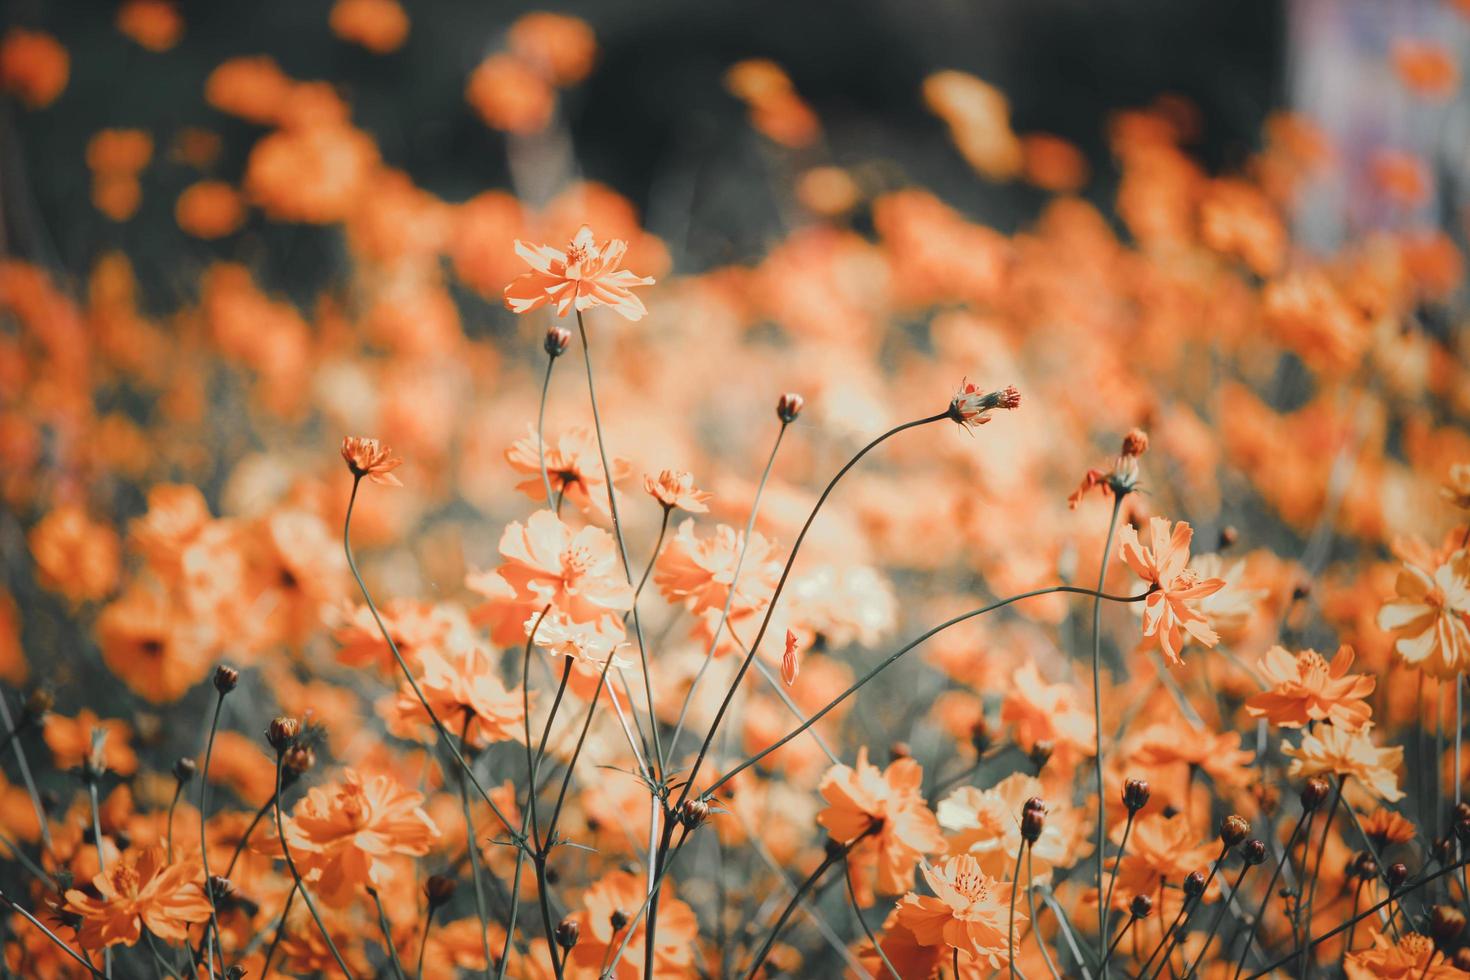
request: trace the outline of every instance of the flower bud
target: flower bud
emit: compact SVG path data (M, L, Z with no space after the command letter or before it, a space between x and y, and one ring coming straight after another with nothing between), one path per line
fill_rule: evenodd
M283 765L287 771L299 777L313 768L316 761L314 750L310 746L297 744L289 747L284 754Z
M562 355L569 346L571 339L570 331L561 327L552 327L547 330L543 343L543 349L553 359Z
M1224 550L1229 548L1238 542L1239 538L1239 531L1232 525L1227 525L1220 530L1218 538L1218 550Z
M1146 780L1135 778L1125 780L1122 797L1124 805L1130 813L1136 813L1148 804L1150 796L1150 787Z
M248 971L238 963L229 967L224 974L225 980L245 980Z
M182 786L190 782L197 772L197 766L193 759L182 757L176 761L172 771L177 783Z
M1147 434L1142 429L1134 428L1125 435L1120 452L1121 456L1133 458L1137 458L1145 453L1149 446L1149 440Z
M1043 805L1032 806L1032 801L1028 801L1023 811L1021 822L1021 835L1025 841L1034 844L1040 837L1044 828L1046 812Z
M217 691L222 695L234 690L239 681L239 671L226 665L219 665L216 669L213 676L213 683Z
M889 752L890 761L896 761L912 757L912 750L908 743L904 741L895 741L890 745Z
M1463 912L1453 906L1437 905L1431 910L1430 923L1430 933L1439 947L1443 948L1451 944L1465 928L1466 918Z
M1470 818L1458 818L1454 824L1454 833L1460 842L1465 843L1470 843Z
M300 723L294 718L286 716L281 716L272 720L267 730L267 742L280 754L290 747L300 733Z
M1452 820L1463 819L1470 819L1470 802L1463 801L1454 805L1452 812Z
M776 412L779 420L786 424L794 422L801 412L804 406L804 399L802 395L787 392L779 396Z
M1251 839L1246 842L1242 849L1242 858L1248 866L1254 866L1263 863L1267 856L1267 848L1265 842L1259 839Z
M1441 864L1447 866L1454 863L1457 850L1455 839L1449 835L1435 841L1432 846L1432 852L1436 860Z
M1230 815L1223 819L1220 826L1219 835L1221 841L1225 848L1229 849L1234 847L1246 838L1250 831L1250 824L1245 818L1239 815Z
M1409 872L1407 866L1401 862L1396 862L1388 867L1386 874L1387 882L1391 893L1396 892L1402 887L1409 877Z
M425 895L430 909L435 909L448 903L453 897L457 889L457 882L454 878L444 875L435 874L428 877L424 886Z
M576 946L579 938L579 925L575 920L568 918L562 920L555 929L555 941L562 949L569 950Z
M1054 751L1054 743L1049 740L1037 740L1029 753L1029 759L1039 774L1050 759Z
M209 892L216 905L222 904L232 898L236 889L229 879L220 875L211 875L208 880Z
M1349 870L1351 875L1366 881L1376 878L1379 872L1379 866L1370 853L1364 851L1357 854Z
M697 799L690 799L685 801L680 811L680 820L687 829L692 831L698 827L709 817L709 805L704 801Z
M21 723L36 721L50 711L54 704L52 693L45 689L35 689L27 696L23 708L24 716Z
M1299 582L1293 588L1291 595L1293 601L1300 601L1308 597L1312 591L1310 583L1306 582Z
M988 724L983 714L972 725L970 729L970 741L978 755L982 756L989 750L993 743L993 738Z
M1327 798L1330 792L1330 786L1327 781L1318 777L1311 777L1305 783L1300 795L1300 801L1304 811L1311 812L1317 809Z
M1148 895L1142 894L1136 894L1130 902L1129 909L1133 918L1140 919L1146 918L1152 913L1153 907L1153 901Z
M1206 885L1206 875L1198 870L1191 873L1184 879L1182 888L1186 898L1196 898L1204 893Z
M609 922L614 934L618 933L627 925L629 920L627 915L619 909L615 909L610 915Z

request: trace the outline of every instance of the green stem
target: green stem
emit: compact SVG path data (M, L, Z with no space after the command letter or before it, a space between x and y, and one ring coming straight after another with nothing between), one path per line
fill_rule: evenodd
M1094 766L1098 797L1098 812L1096 830L1096 869L1098 893L1102 894L1104 873L1105 807L1104 770L1100 678L1101 638L1100 634L1101 602L1100 595L1104 587L1112 543L1124 495L1115 492L1104 548L1099 567L1097 590L1099 597L1094 600L1092 616L1092 673L1095 731L1095 749ZM1101 902L1099 908L1099 943L1107 943L1109 903ZM1100 966L1100 976L1106 980L1108 973L1108 957L1104 956Z
M220 690L217 697L206 745L203 767L200 773L200 840L205 894L210 906L210 919L206 931L203 953L211 980L215 975L214 965L217 954L221 969L225 966L219 937L216 902L209 883L210 877L206 831L208 812L208 776L212 758L212 750L227 692ZM211 952L211 936L213 949Z
M1007 962L1010 977L1015 978L1016 974L1015 956L1016 952L1015 937L1015 919L1016 895L1019 885L1019 877L1022 857L1027 850L1028 841L1023 836L1017 851L1015 865L1011 881L1012 885L1009 907L1008 927ZM956 978L958 978L958 969L956 965Z
M276 794L275 817L279 841L285 860L294 882L296 890L300 893L330 952L348 980L352 980L352 975L330 935L313 902L294 863L284 831L282 809L280 802L282 783L283 754L278 750L276 762Z
M407 980L398 956L396 947L391 934L391 928L377 890L369 887L367 891L375 903L380 931L396 976L400 980Z
M1296 822L1270 878L1255 916L1251 921L1247 933L1247 940L1233 976L1237 979L1243 971L1256 935L1278 879L1285 864L1289 859L1298 835L1307 821L1312 811L1304 809Z
M488 979L491 964L490 945L488 934L489 918L480 873L477 835L471 810L468 785L462 776L459 780L461 808L467 835L466 844L477 915L481 929L482 946L486 959L485 975ZM419 964L420 974L422 969L423 947L427 942L428 926L426 922L424 939L420 949ZM461 740L466 739L471 716L467 711ZM428 918L432 919L433 909L431 905Z

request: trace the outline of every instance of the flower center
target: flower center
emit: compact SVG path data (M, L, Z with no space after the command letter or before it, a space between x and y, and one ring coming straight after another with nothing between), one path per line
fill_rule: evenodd
M568 245L566 252L568 267L581 264L594 257L596 253L594 246L589 243L583 244L573 242Z
M118 894L127 897L136 897L140 884L140 877L135 868L127 865L119 865L112 873L112 884Z

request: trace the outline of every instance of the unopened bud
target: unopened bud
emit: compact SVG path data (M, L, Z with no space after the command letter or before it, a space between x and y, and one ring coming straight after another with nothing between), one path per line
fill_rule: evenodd
M1408 867L1400 861L1389 866L1386 872L1386 879L1391 893L1396 891L1402 887L1409 877Z
M1448 946L1460 935L1466 924L1466 918L1463 912L1453 906L1437 905L1431 910L1430 921L1430 933L1440 948Z
M982 715L970 728L970 740L977 753L982 756L988 751L992 744L992 736L986 718Z
M1330 786L1327 781L1318 777L1311 777L1306 781L1301 792L1300 801L1304 811L1311 812L1315 810L1325 802L1330 792Z
M565 352L571 342L571 334L569 330L559 327L552 327L547 330L543 343L544 350L552 358L559 357Z
M618 933L627 925L629 920L627 915L619 909L615 909L609 916L609 923L614 934Z
M454 878L444 875L435 874L428 877L424 886L425 896L431 909L437 908L446 904L452 899L457 889L457 882Z
M1251 839L1246 842L1242 849L1242 858L1248 866L1254 866L1263 863L1267 856L1267 848L1265 842L1259 839Z
M217 905L228 901L233 895L235 890L231 881L227 878L220 875L211 875L208 880L209 892Z
M242 966L237 964L231 966L225 971L224 976L227 980L245 980L248 971Z
M309 771L315 766L316 760L314 751L310 746L298 744L287 748L283 758L283 764L287 771L299 776Z
M1129 906L1130 912L1133 918L1140 919L1146 918L1153 912L1153 901L1148 895L1142 894L1137 894L1132 899Z
M177 783L183 785L189 783L197 772L197 766L193 759L182 757L176 761L172 771Z
M1148 804L1150 796L1150 787L1146 780L1135 778L1125 780L1122 797L1124 805L1130 813L1136 813Z
M221 695L226 694L235 689L239 681L239 672L235 669L225 665L219 665L216 669L213 676L213 682L216 689Z
M1232 525L1227 525L1220 530L1218 537L1218 546L1219 550L1224 550L1229 548L1238 542L1239 538L1239 531Z
M691 831L697 828L709 817L709 806L706 802L696 799L689 799L682 805L680 812L680 819L684 826Z
M912 751L908 743L904 741L895 741L890 745L889 752L890 761L896 761L912 757Z
M1197 870L1185 877L1182 888L1186 898L1196 898L1204 893L1206 885L1206 876L1201 872Z
M1136 458L1144 454L1149 446L1149 440L1147 434L1142 429L1134 428L1125 435L1120 453L1124 457Z
M1023 812L1021 822L1021 835L1025 841L1034 844L1040 837L1044 828L1046 814L1044 808L1027 806Z
M568 918L562 920L555 929L555 941L562 949L569 950L576 946L578 941L580 928L578 923L572 919Z
M1245 818L1239 815L1230 815L1223 819L1220 826L1219 835L1221 842L1227 849L1232 848L1244 840L1250 831L1250 824Z
M267 730L267 742L280 754L290 747L300 732L300 724L296 719L288 716L281 716L272 720Z
M776 412L778 419L784 423L789 424L795 421L800 414L804 406L804 398L799 394L787 392L779 396Z

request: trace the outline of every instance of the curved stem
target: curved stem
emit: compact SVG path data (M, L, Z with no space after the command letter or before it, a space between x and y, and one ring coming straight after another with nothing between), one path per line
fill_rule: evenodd
M1105 904L1110 907L1112 897L1118 874L1118 869L1124 854L1136 812L1130 808L1126 819L1124 832L1120 842L1119 851L1115 858L1111 877L1107 885ZM1101 941L1106 941L1106 932L1103 932ZM1106 926L1105 918L1101 925ZM1103 965L1107 964L1105 959Z
M400 980L406 980L406 976L400 963L396 947L392 938L390 925L377 890L369 887L367 891L375 903L380 931L396 976Z
M1028 883L1027 890L1028 910L1031 922L1032 933L1036 938L1038 947L1044 962L1053 980L1061 980L1060 974L1055 965L1047 948L1046 942L1039 932L1035 896L1035 890L1033 864L1033 854L1034 848L1028 848L1026 856Z
M480 783L454 743L453 739L425 697L390 633L387 629L357 567L350 542L350 527L356 498L362 477L354 475L354 481L344 521L343 546L349 568L375 622L403 675L434 726L439 737L463 772L508 833L512 835L516 846L525 847L525 841Z
M663 512L660 528L654 547L634 592L634 602L637 603L655 565L663 544L673 508L665 505Z
M97 969L86 959L70 946L64 942L39 919L30 912L10 899L4 893L0 891L0 904L19 914L40 931L53 943L96 978L104 978L105 974Z
M1010 977L1014 978L1016 974L1015 955L1016 951L1015 940L1015 919L1016 895L1019 884L1019 877L1022 857L1028 849L1028 843L1023 835L1017 851L1013 875L1011 881L1012 885L1009 905L1007 955L1007 963ZM958 970L956 966L956 978L958 978Z
M1028 598L1057 593L1067 593L1091 596L1100 595L1096 591L1080 587L1060 585L1033 590L1008 597L956 616L932 628L889 656L795 729L770 746L745 760L733 769L725 773L701 793L701 797L708 798L732 778L797 737L863 687L881 672L913 649L939 633L967 620L980 616ZM1117 602L1139 602L1151 594L1146 592L1135 596L1118 596L1102 594L1102 598Z
M230 861L225 870L223 876L228 879L231 875L241 854L247 845L249 840L259 823L273 808L276 798L273 794L256 813L235 848Z
M1140 968L1138 977L1142 978L1148 975L1149 968L1157 955L1169 945L1169 941L1180 924L1189 908L1191 900L1186 895L1179 910L1167 929L1162 932L1159 943ZM1160 901L1160 910L1162 913L1162 901Z
M789 423L782 421L755 492L731 576L721 614L714 629L703 661L683 699L669 748L669 759L674 757L679 739L683 732L688 710L694 700L694 694L712 662L718 648L720 636L726 627L747 552L759 511L759 506L785 432ZM753 653L748 648L747 657Z
M1101 638L1100 634L1101 602L1100 595L1104 586L1112 544L1124 494L1114 493L1114 499L1103 552L1099 567L1097 590L1099 597L1094 600L1092 618L1092 655L1091 659L1095 732L1095 747L1094 766L1098 797L1098 812L1096 828L1096 869L1098 893L1102 894L1104 873L1105 805L1102 714L1101 709L1100 668ZM1099 904L1099 944L1106 943L1108 934L1108 902ZM1108 975L1108 959L1105 955L1100 966L1100 975L1105 980Z
M904 980L888 958L881 946L880 942L867 923L862 913L852 880L850 866L844 854L843 861L843 873L850 902L855 916L876 953L894 980Z
M746 980L753 980L758 974L760 969L788 920L805 896L836 862L845 860L846 856L861 841L874 832L875 827L870 827L847 844L829 850L821 863L801 884L784 909L774 926L765 939L746 975Z
M540 396L536 429L539 465L548 509L555 511L559 510L559 501L554 501L546 463L546 457L544 439L544 418L551 377L556 357L549 356Z
M1281 856L1274 869L1254 918L1250 922L1247 933L1247 940L1233 976L1237 979L1243 971L1256 935L1280 874L1289 858L1299 833L1307 821L1312 811L1303 810L1296 823L1286 843Z
M1222 847L1217 859L1212 863L1211 868L1199 897L1195 902L1190 913L1190 921L1184 924L1188 925L1193 919L1194 911L1198 909L1202 903L1221 866L1229 851L1229 847ZM1175 931L1163 949L1163 957L1153 975L1154 979L1162 975L1166 967L1172 969L1170 958L1174 947L1184 930L1180 929ZM1190 905L1186 897L1186 906Z
M461 809L466 829L466 845L477 915L481 929L482 946L486 959L485 975L488 979L491 964L490 945L488 934L489 918L481 879L477 835L471 810L468 785L462 776L459 780ZM429 911L419 957L419 972L422 972L423 947L427 941L429 924L432 920L433 908L431 904ZM466 739L471 716L467 711L461 737L462 742ZM518 852L518 858L524 854L523 850ZM517 896L512 897L513 904Z
M215 704L211 725L207 739L203 768L200 774L200 793L199 804L201 857L204 879L204 892L210 906L210 918L206 931L203 953L211 980L215 975L214 963L217 955L222 970L224 966L224 959L219 937L216 901L211 888L206 831L208 816L208 776L212 758L212 750L226 694L225 690L220 690Z
M284 831L284 825L280 801L281 791L283 755L278 750L276 762L276 794L275 817L279 842L287 865L295 884L296 889L301 895L327 946L344 975L352 980L352 975L323 922L310 896L294 863Z
M1342 799L1343 782L1338 781L1335 787L1333 801L1324 824L1318 848L1316 861L1308 888L1304 915L1303 919L1305 935L1310 936L1314 900L1333 820ZM1301 957L1298 970L1304 979L1309 975L1309 956L1310 946L1304 945L1301 950Z
M430 904L426 916L424 933L421 939L415 974L417 980L422 980L424 959L428 936L432 925L434 913L434 907ZM490 959L487 946L486 955L486 974L489 975L490 965Z
M1244 864L1231 887L1230 894L1222 897L1220 908L1216 912L1206 938L1194 963L1184 974L1185 980L1195 975L1204 961L1209 947L1219 928L1232 899L1238 892L1244 877L1250 869L1251 864Z
M270 945L267 949L263 963L261 977L267 979L270 975L270 966L275 952L284 935L288 915L298 889L294 884L286 898L275 934Z
M633 585L632 571L617 505L613 473L609 463L596 394L590 348L581 310L576 310L576 316L583 349L589 395L598 447L607 491L611 521L627 583ZM643 677L648 717L653 739L653 752L659 760L664 760L653 695L650 671L636 597L631 608Z
M100 819L100 807L97 788L97 775L91 772L88 763L84 771L84 780L88 790L95 847L100 871L106 874L106 863ZM113 960L111 947L107 946L103 948L104 962L104 974L111 980ZM93 746L95 752L101 740L98 736L98 730L93 731Z

